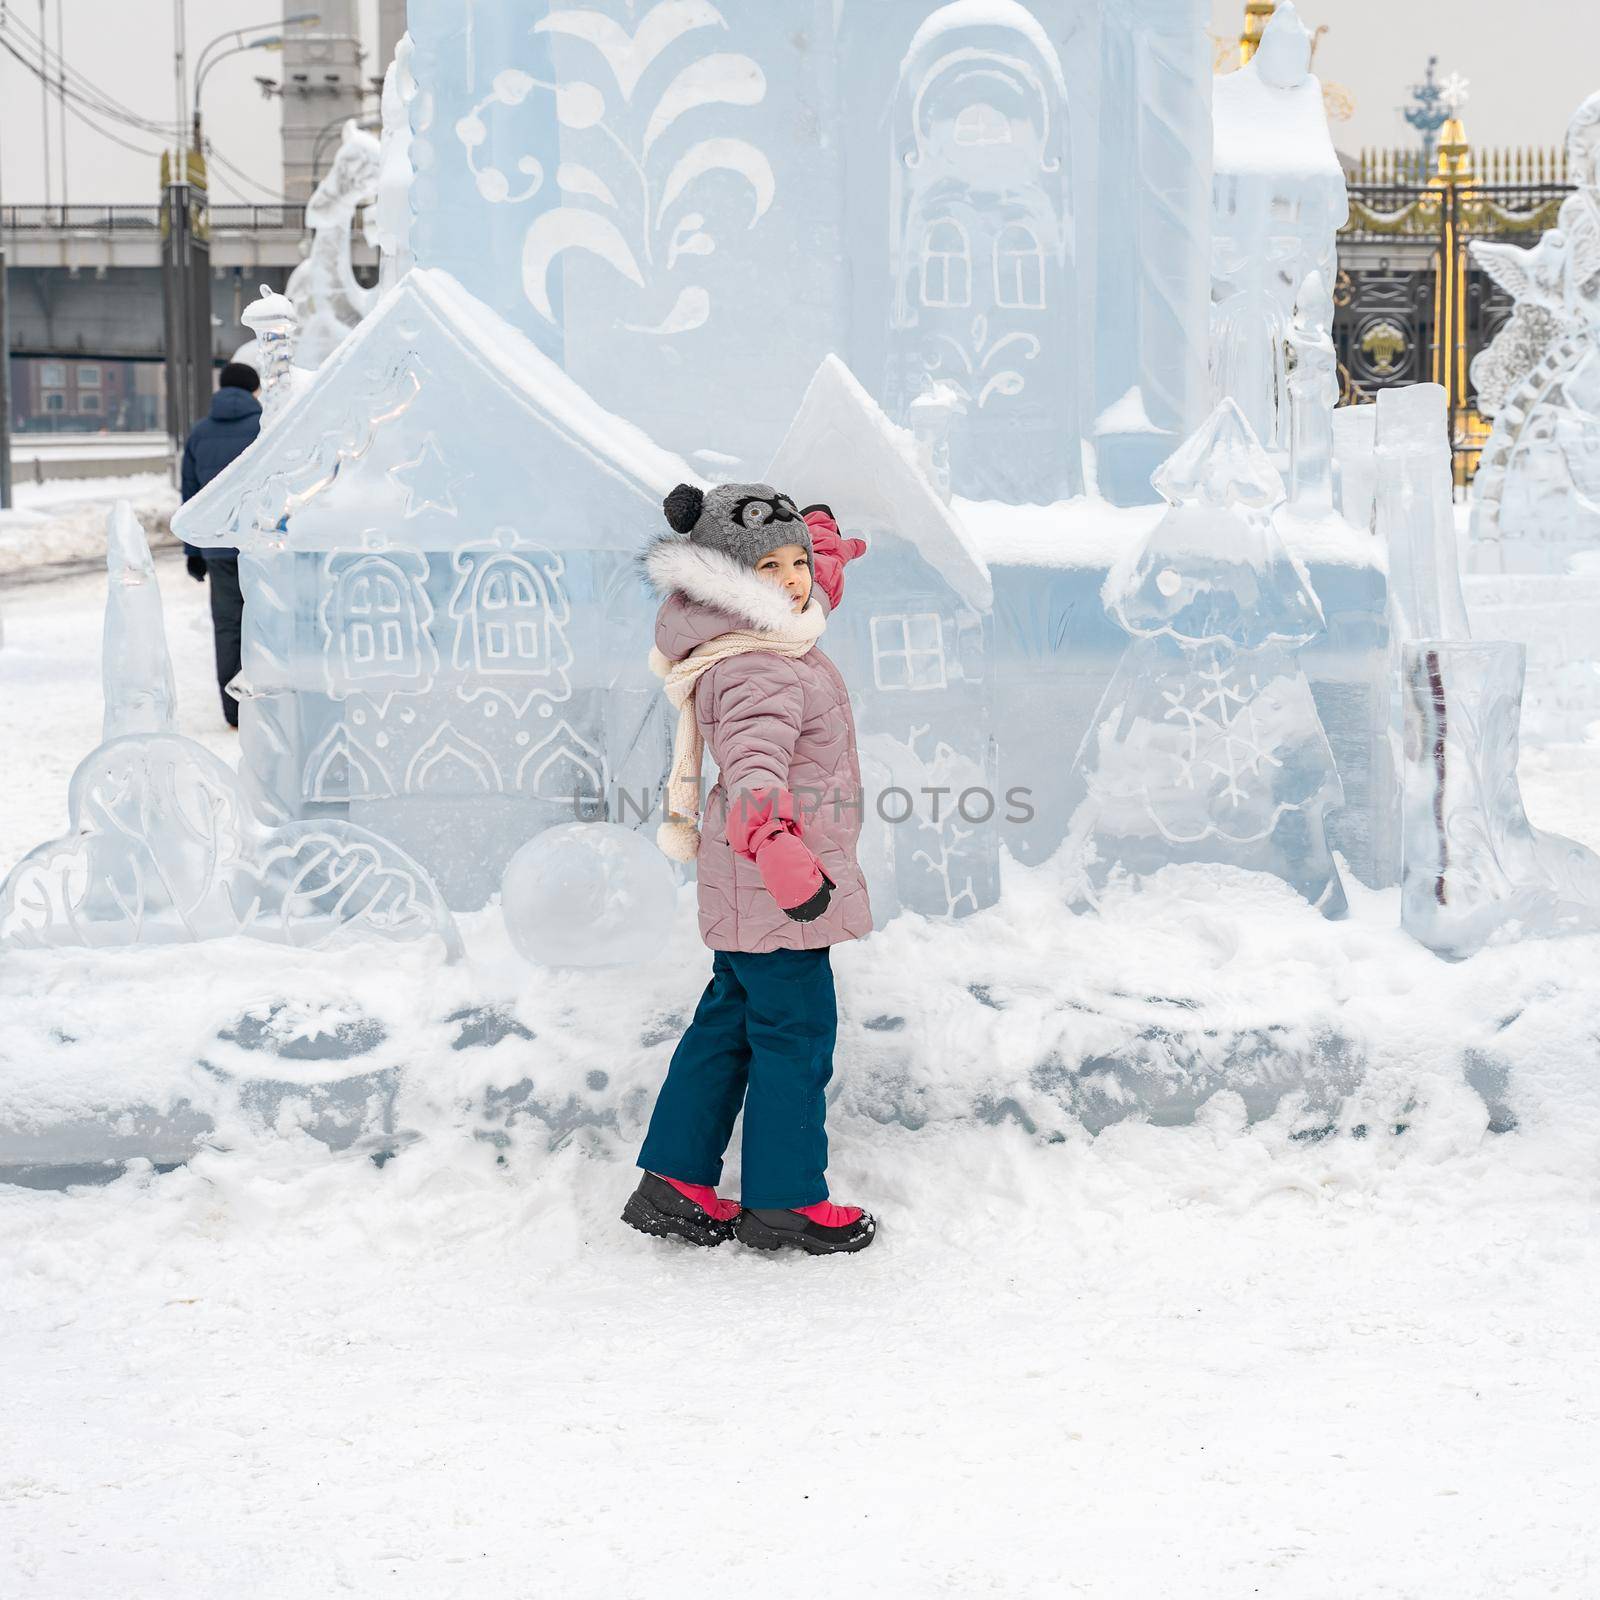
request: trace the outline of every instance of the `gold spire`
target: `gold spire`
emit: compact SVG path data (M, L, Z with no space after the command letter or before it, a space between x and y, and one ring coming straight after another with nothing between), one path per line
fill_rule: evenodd
M1246 0L1244 27L1239 40L1240 66L1248 64L1258 48L1266 22L1275 12L1277 0Z

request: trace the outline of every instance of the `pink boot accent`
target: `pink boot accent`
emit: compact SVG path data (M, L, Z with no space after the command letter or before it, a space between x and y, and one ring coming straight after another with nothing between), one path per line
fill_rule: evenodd
M655 1174L683 1196L698 1206L714 1219L720 1221L733 1221L738 1215L741 1208L738 1202L720 1198L711 1187L685 1183L663 1174Z
M859 1220L864 1213L860 1207L837 1205L827 1200L808 1206L790 1209L821 1226L835 1228L848 1226Z

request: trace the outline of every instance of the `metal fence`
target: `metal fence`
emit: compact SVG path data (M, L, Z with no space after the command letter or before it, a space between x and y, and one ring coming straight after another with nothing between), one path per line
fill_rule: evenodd
M30 232L76 233L99 236L111 233L159 234L161 223L160 206L90 205L19 205L0 208L0 230L11 234ZM220 204L209 207L205 215L212 234L278 230L305 231L305 207L298 205L264 205Z

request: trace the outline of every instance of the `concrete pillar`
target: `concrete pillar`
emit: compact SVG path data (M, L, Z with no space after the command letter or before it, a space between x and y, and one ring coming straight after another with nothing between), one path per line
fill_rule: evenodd
M286 27L283 53L282 120L284 191L292 203L308 201L320 177L325 175L340 144L339 129L347 119L361 117L363 105L362 59L355 0L318 0L314 7L299 0L284 0L285 16L314 8L322 20L312 27Z

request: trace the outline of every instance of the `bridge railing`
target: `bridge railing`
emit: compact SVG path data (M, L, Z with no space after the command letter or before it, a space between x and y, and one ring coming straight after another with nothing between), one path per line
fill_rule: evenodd
M39 232L91 234L160 232L161 214L160 206L96 205L14 205L0 208L0 230L9 233ZM305 207L298 205L221 204L209 207L207 214L211 233L255 232L278 230L301 232L305 229Z

